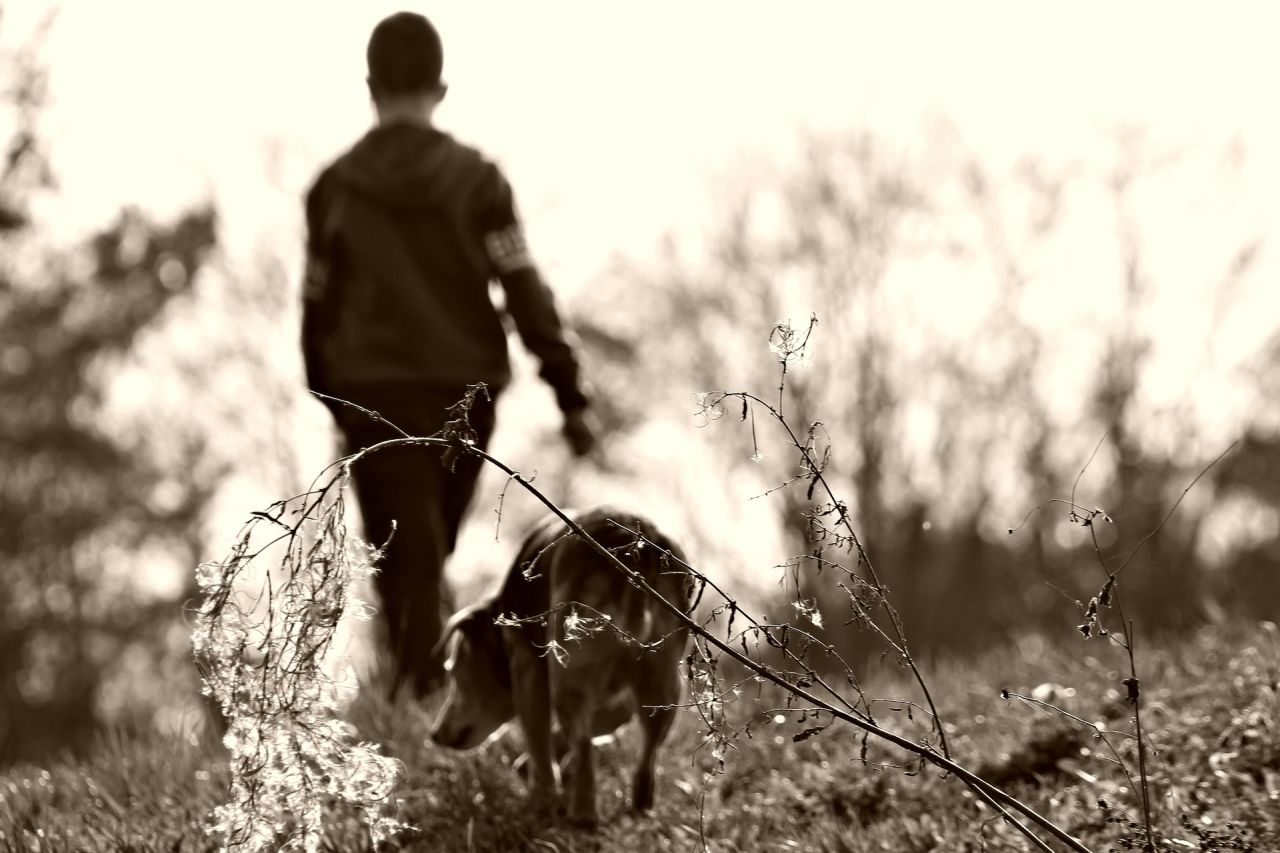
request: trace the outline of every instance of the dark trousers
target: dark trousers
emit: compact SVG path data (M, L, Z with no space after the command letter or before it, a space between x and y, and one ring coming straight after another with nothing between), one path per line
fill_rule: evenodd
M387 545L374 580L382 606L395 673L390 689L393 693L403 682L419 697L428 694L443 678L442 664L431 653L456 602L444 578L444 563L455 547L457 535L484 462L471 454L458 454L451 471L443 465L441 449L428 446L398 446L378 450L360 459L351 469L356 496L364 522L366 539L376 547ZM438 432L447 418L446 409L462 398L465 389L371 389L352 396L353 401L376 412L412 436L428 436ZM401 435L391 427L347 406L335 413L349 453ZM478 398L469 418L480 448L486 448L494 427L494 405Z

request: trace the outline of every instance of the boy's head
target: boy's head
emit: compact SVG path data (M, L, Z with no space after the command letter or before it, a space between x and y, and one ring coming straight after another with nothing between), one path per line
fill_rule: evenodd
M398 101L440 101L446 88L441 78L443 62L442 42L436 29L423 15L401 11L384 19L373 30L367 47L368 84L373 100L379 107Z

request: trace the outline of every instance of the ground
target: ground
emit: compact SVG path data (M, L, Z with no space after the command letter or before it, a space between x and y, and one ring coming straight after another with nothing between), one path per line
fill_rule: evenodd
M628 780L637 745L629 730L602 748L599 779L601 830L590 834L538 818L528 807L512 764L520 749L514 732L477 752L457 756L426 745L429 709L366 698L350 710L354 723L405 763L400 815L417 828L399 837L389 849L460 851L837 851L1022 850L1033 848L998 820L955 778L915 766L872 741L865 748L859 733L839 723L798 741L793 738L813 723L776 710L785 704L775 693L749 691L730 713L757 723L728 749L720 772L693 711L684 713L662 756L656 810L640 817L627 812ZM1096 641L1049 642L1029 638L978 659L933 666L932 686L945 718L951 749L960 762L1029 803L1096 851L1143 848L1136 794L1102 742L1075 722L1001 695L1002 688L1043 698L1108 730L1128 730L1121 655ZM1280 850L1280 751L1275 732L1280 656L1274 625L1244 628L1216 628L1164 642L1140 661L1145 719L1156 754L1149 763L1160 850ZM197 737L179 740L117 733L103 739L92 755L0 772L0 848L60 850L204 850L218 847L200 828L226 787L221 746ZM366 846L351 814L334 812L325 846L336 851ZM885 702L880 717L910 731L920 720ZM885 677L877 695L904 695L906 681ZM1122 734L1109 737L1131 768L1137 766Z

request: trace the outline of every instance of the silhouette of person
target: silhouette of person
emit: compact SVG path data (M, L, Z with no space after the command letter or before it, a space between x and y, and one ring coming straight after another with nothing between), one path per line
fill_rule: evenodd
M494 428L494 402L511 377L503 316L490 297L494 278L505 294L505 308L523 342L540 362L540 376L550 384L564 419L563 432L573 453L583 456L593 448L595 436L575 352L550 292L530 257L510 186L497 165L433 125L434 112L445 96L442 43L434 26L422 15L404 12L383 19L373 30L367 48L368 84L377 117L376 126L320 174L306 196L307 258L304 287L302 344L309 388L372 410L411 435L427 436L442 429L448 409L472 383L486 383L491 400L479 399L469 415L478 446L485 448ZM401 446L370 453L353 467L353 481L368 540L377 546L391 538L375 579L395 667L392 692L407 683L418 697L426 695L443 679L441 664L430 655L454 601L442 574L479 475L482 460L466 453L458 457L449 471L433 448ZM349 453L398 436L394 430L354 408L328 402Z

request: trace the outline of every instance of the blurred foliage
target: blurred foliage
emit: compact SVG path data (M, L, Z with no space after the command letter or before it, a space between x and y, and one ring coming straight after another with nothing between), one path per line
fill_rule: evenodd
M158 568L196 561L201 545L197 523L214 483L194 464L204 451L198 439L179 443L177 465L160 466L129 430L113 432L105 423L104 408L111 372L177 298L187 293L216 239L214 212L207 208L193 210L172 224L159 224L131 210L80 246L48 246L30 225L25 211L30 199L53 185L37 127L45 80L32 47L3 55L14 129L0 178L0 250L0 544L4 591L0 598L0 762L85 746L102 716L125 720L133 698L111 694L109 677L126 671L133 684L157 675L169 681L167 690L181 689L160 666L177 649L180 661L187 658L180 609L184 588L157 591L146 579Z
M1154 392L1154 344L1172 338L1179 348L1209 352L1219 329L1210 323L1200 339L1150 319L1163 246L1144 243L1146 187L1159 181L1164 165L1132 138L1117 141L1115 162L1089 171L1026 159L1009 176L993 175L945 127L913 157L890 148L868 131L808 137L793 165L750 174L738 194L725 193L723 214L700 248L672 240L661 260L621 265L587 294L576 312L599 386L616 390L602 410L613 427L626 433L698 391L747 390L773 400L780 367L763 346L774 323L818 317L809 364L786 374L782 408L798 434L815 421L832 450L831 478L852 510L863 542L903 616L916 654L963 654L1030 630L1068 631L1106 578L1099 561L1114 569L1158 523L1183 490L1234 436L1205 429L1196 373L1171 397ZM1274 439L1238 447L1230 464L1209 473L1167 526L1145 546L1123 580L1128 612L1146 632L1181 630L1227 613L1264 617L1280 605L1280 579L1258 570L1260 553L1208 554L1230 471L1251 470L1273 453ZM694 440L718 461L691 473L704 487L742 490L743 470L763 493L797 475L784 440L754 419L738 431L719 423ZM692 528L707 571L723 560L770 584L814 547L804 513L813 507L802 483L769 493L791 557L733 553L714 520L698 508ZM800 581L822 605L829 634L851 659L874 659L883 649L850 626L847 599L831 577L804 572ZM1058 258L1089 244L1094 268L1111 269L1112 278L1061 294ZM1249 273L1259 244L1245 235L1220 259L1223 281L1202 283L1229 294ZM1064 506L1044 502L1073 497L1090 507L1104 506L1116 523L1098 531L1101 556ZM1274 555L1280 544L1274 523L1259 548ZM1078 309L1085 322L1053 322ZM635 478L659 475L636 467Z
M0 600L0 760L83 745L94 728L102 697L97 693L105 671L122 664L130 647L139 640L165 647L179 613L172 596L156 596L134 584L131 575L147 571L147 555L165 551L192 565L201 553L197 522L213 484L157 468L140 449L105 433L98 423L105 364L128 349L173 298L184 292L215 240L213 213L202 209L167 227L128 213L94 239L72 266L67 255L50 256L16 281L8 270L0 273L5 299L0 315L0 497L0 561L5 567L5 595ZM202 450L196 445L184 448L189 471Z

